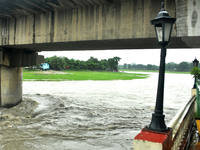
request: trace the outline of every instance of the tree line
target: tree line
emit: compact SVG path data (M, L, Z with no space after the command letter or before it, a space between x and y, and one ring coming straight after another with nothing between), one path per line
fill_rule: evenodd
M81 69L98 70L117 70L118 68L118 64L121 58L116 56L116 57L111 58L107 59L98 60L97 58L91 57L86 61L71 59L70 59L66 57L62 57L52 56L54 57L49 57L45 58L45 63L48 63L50 65L50 69L56 70L69 69Z
M177 64L173 62L166 63L165 70L168 71L173 71L186 72L190 72L193 67L193 63L182 61L184 62L182 62L178 64ZM130 64L124 63L124 65L119 65L119 67L117 68L122 69L137 70L159 70L159 66L154 65L150 64L145 65L141 64Z
M121 58L117 56L112 58L99 60L97 58L91 57L87 60L86 61L80 60L70 59L66 57L62 57L52 56L54 57L49 57L45 58L45 63L47 63L50 65L50 69L56 70L69 69L79 69L98 70L110 70L115 71L119 69L139 70L159 70L159 66L150 64L145 65L141 64L130 64L124 63L123 65L119 65L119 60L120 62ZM190 72L193 67L193 63L184 61L178 64L177 64L173 62L166 63L165 70L168 71L169 71Z

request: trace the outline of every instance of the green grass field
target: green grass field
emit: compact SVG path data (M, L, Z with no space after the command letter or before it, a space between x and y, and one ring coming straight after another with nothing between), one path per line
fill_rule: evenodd
M23 80L25 81L29 80L40 81L56 81L75 80L127 80L140 79L144 79L149 77L149 75L148 74L132 73L114 72L100 71L90 71L86 70L82 71L52 71L54 70L48 71L42 71L34 69L23 69Z

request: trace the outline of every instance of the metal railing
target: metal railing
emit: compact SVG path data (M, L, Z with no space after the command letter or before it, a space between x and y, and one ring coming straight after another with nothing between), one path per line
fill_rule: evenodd
M183 148L180 148L184 146L187 144L185 144L188 138L188 132L190 132L190 129L189 129L192 125L194 121L194 117L195 113L194 108L196 97L197 96L193 96L185 106L184 108L180 109L173 119L172 120L168 125L169 128L170 126L173 130L172 135L172 141L173 143L172 150L178 150Z
M195 85L196 83L196 113L195 118L200 118L200 90L199 92L200 86L200 80L198 79L194 80L196 81Z

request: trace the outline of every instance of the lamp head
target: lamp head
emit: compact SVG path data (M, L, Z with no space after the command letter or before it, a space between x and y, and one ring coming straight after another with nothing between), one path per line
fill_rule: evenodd
M151 24L153 24L155 28L156 35L159 46L160 45L164 47L168 45L170 41L171 35L172 27L176 20L176 18L172 18L171 15L170 17L167 11L165 11L164 6L164 2L162 2L161 5L161 11L160 11L155 19L151 20Z
M199 61L196 59L196 56L193 62L193 66L195 67L199 67L198 66Z

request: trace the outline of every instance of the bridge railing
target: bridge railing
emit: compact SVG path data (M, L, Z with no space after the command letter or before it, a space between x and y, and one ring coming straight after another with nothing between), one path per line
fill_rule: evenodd
M195 82L196 86L196 105L195 109L196 115L195 113L195 118L200 118L200 90L199 92L200 88L200 80L198 79L196 79L196 84Z
M155 147L160 150L188 150L190 145L193 141L192 140L194 132L194 124L195 126L199 131L200 134L200 84L200 80L199 80L195 88L192 89L192 96L190 100L185 104L185 106L180 109L176 114L171 121L167 126L168 126L170 130L168 131L162 132L158 132L150 130L147 129L149 128L143 128L141 132L137 135L136 136L133 141L133 150L146 149L152 150L156 149ZM196 124L197 125L195 125L195 122L196 120ZM162 139L163 140L158 140L158 139Z
M190 140L190 135L191 129L193 126L194 121L195 121L194 117L195 113L195 106L196 96L192 96L192 97L184 107L178 111L178 112L172 120L168 125L169 128L170 126L173 130L172 135L172 144L173 142L172 150L186 149L184 148L187 146L187 142L189 138Z

